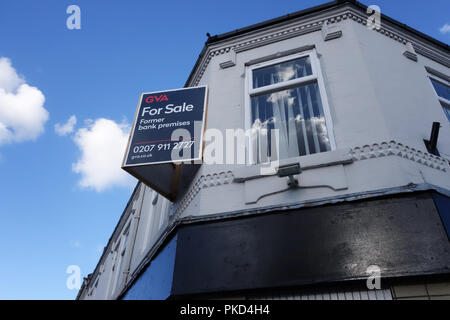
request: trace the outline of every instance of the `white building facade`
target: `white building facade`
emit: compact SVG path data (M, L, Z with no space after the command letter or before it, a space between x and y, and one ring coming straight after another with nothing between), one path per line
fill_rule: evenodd
M263 299L441 299L450 297L450 54L448 46L383 15L379 26L374 26L366 7L355 1L335 1L330 3L217 36L209 38L185 86L207 85L209 94L206 130L214 134L245 148L244 163L236 164L238 155L227 158L225 147L222 158L216 150L216 163L200 165L189 186L172 203L142 183L138 184L94 271L86 278L77 299L175 299L181 297ZM378 270L382 286L373 290L366 285L372 270ZM290 177L276 172L278 168L301 168ZM239 130L251 132L249 139L241 140L231 135ZM266 133L265 129L277 129L277 139ZM430 137L434 123L439 123L439 132Z

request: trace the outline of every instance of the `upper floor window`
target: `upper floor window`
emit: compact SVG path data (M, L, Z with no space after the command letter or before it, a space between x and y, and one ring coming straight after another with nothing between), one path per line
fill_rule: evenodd
M131 222L128 222L125 228L124 228L120 237L117 241L117 243L114 248L114 253L112 269L112 286L111 295L113 295L117 289L119 280L123 274L125 265L125 261L124 257L127 249Z
M448 119L450 122L450 87L448 82L442 79L438 79L430 77L431 82L434 88L439 100Z
M249 153L250 163L263 163L288 158L329 151L335 148L331 125L331 119L316 52L315 51L293 55L247 67L247 106L246 110L247 128L251 130ZM274 139L275 135L270 133L275 129L278 139Z

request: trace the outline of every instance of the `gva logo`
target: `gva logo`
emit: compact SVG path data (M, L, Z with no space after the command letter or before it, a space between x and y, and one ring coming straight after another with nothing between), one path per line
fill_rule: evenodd
M149 96L144 100L148 103L159 102L164 101L168 101L168 99L166 95L164 94L162 94L158 96Z

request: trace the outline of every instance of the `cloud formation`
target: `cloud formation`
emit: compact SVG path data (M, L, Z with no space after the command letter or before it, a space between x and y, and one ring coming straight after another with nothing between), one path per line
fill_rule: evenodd
M440 31L443 35L444 34L450 33L450 24L446 24L448 23L444 24L440 29Z
M78 240L74 240L70 242L70 246L73 248L80 248L81 246L81 242Z
M54 128L56 133L61 136L65 136L68 134L72 133L74 130L75 124L76 126L77 119L75 115L72 115L65 124L61 125L60 123L55 124L55 126Z
M0 145L10 143L30 140L34 140L44 132L44 126L49 117L49 113L44 107L45 97L39 89L28 85L25 81L23 77L17 74L16 70L12 67L11 62L8 58L0 57Z
M81 157L72 166L73 171L81 175L80 186L87 188L92 188L99 192L114 186L131 186L136 182L133 178L121 169L121 163L125 151L128 138L129 126L124 123L119 124L112 120L100 118L94 121L86 121L86 127L78 130L75 135L74 140L81 152Z

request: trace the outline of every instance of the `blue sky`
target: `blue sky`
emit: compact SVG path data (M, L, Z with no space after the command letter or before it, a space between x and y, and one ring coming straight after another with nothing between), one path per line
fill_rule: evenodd
M1 228L0 239L0 299L74 299L77 291L66 288L66 268L70 265L79 265L83 276L93 271L103 249L131 194L135 182L118 168L117 160L122 153L140 92L161 90L182 87L202 48L207 32L213 34L222 33L328 1L229 1L222 3L215 1L131 1L0 0L0 224ZM441 41L449 44L450 32L439 31L445 24L450 25L450 2L446 0L420 1L375 1L361 1L368 5L377 4L384 13ZM68 30L66 26L66 7L76 3L81 9L81 30Z

